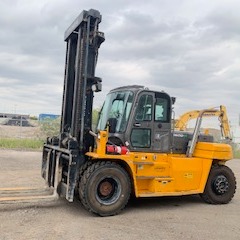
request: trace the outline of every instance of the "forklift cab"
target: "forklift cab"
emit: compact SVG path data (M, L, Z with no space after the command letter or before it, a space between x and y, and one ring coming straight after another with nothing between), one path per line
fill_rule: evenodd
M107 96L99 116L99 122L98 120L97 130L102 130L106 129L106 126L109 126L109 141L117 145L123 145L128 146L129 149L133 151L154 152L170 152L171 140L171 116L172 100L170 96L164 92L159 92L151 91L141 86L127 86L112 90Z

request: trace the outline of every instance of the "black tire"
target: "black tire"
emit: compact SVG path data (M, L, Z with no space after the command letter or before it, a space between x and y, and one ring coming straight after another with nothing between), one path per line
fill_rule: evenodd
M83 205L88 211L92 212L101 216L110 216L115 215L121 211L125 206L128 202L131 190L131 186L129 177L126 171L119 165L113 162L105 161L102 161L91 164L83 174L82 178L79 184L79 196L81 201Z
M79 169L79 174L75 189L75 194L76 198L78 196L79 198L79 183L82 177L84 172L89 166L93 164L94 163L90 161L86 161Z
M89 166L93 164L93 162L91 161L87 161L80 167L79 172L79 179L81 179L82 175L83 177L84 172Z
M212 204L226 204L231 201L235 193L236 189L236 180L234 174L231 169L226 166L216 164L212 166L205 188L204 193L200 195L205 202Z

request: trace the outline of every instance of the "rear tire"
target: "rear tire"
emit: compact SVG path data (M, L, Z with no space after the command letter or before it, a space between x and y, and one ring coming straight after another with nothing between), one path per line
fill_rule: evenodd
M125 206L128 202L131 190L131 186L129 177L126 171L119 165L113 162L105 161L99 161L89 166L84 172L81 180L79 184L79 196L82 203L85 208L90 211L101 216L108 216L115 215L121 211Z
M226 166L218 165L216 165L216 164L212 166L205 188L204 193L200 195L205 202L212 204L225 204L231 201L235 193L236 187L236 180L234 174L231 169Z

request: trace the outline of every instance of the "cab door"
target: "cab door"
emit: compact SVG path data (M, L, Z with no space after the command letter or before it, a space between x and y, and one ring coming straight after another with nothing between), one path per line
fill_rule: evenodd
M145 91L139 94L138 97L135 110L133 115L131 128L130 133L130 149L135 151L154 152L170 152L171 121L171 101L169 96L165 93Z
M135 151L143 151L145 152L152 151L152 134L153 112L154 94L151 92L142 92L138 95L138 99L137 99L135 111L133 115L132 124L130 131L130 148L134 150Z
M155 100L154 105L153 126L152 143L153 151L156 152L163 152L167 153L170 152L171 144L172 133L171 128L171 98L166 93L162 92L155 92L154 96Z

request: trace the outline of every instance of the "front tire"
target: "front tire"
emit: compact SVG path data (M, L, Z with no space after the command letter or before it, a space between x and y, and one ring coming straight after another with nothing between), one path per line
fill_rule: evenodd
M86 209L92 212L101 216L109 216L114 215L120 212L125 206L128 202L131 190L131 186L129 177L126 171L119 165L114 162L104 161L99 161L89 166L84 172L81 180L79 184L79 193L80 199Z
M231 169L226 166L218 165L216 165L216 164L212 166L205 188L204 193L200 195L205 202L212 204L225 204L231 201L235 193L236 189L236 180L234 174Z
M94 163L90 161L86 161L80 168L79 171L79 175L75 189L75 196L78 196L79 198L79 184L83 175L85 170L92 164Z

